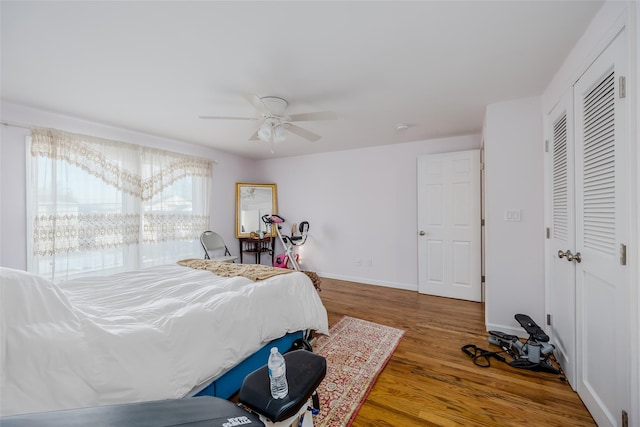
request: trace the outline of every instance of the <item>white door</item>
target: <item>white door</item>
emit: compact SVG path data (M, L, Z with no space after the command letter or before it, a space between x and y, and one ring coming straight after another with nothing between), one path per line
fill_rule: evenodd
M550 232L549 254L550 284L548 289L551 315L550 331L556 350L555 354L571 386L576 390L575 327L575 262L569 260L567 251L575 251L575 213L574 202L575 192L573 138L573 124L569 100L571 96L567 93L548 116L550 127L550 144L549 151L551 155L550 169L551 175L550 184L551 206L550 219L551 223Z
M480 154L478 149L468 151L420 156L417 164L418 190L418 256L419 280L418 289L420 293L481 302L481 267Z
M628 273L620 254L628 240L627 193L628 188L626 100L621 93L620 82L626 72L626 38L623 31L607 48L580 78L574 87L575 130L576 202L576 249L581 255L581 262L574 261L576 268L576 315L577 391L599 426L622 426L622 410L629 411L629 377L630 365L629 348Z

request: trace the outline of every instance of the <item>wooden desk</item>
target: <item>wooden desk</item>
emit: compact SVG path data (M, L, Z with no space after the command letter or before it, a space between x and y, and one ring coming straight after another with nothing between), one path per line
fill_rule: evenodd
M240 263L243 263L243 253L251 253L255 254L255 264L261 264L261 254L266 252L271 255L271 266L273 266L274 260L275 237L266 236L262 239L245 237L238 238L239 242Z

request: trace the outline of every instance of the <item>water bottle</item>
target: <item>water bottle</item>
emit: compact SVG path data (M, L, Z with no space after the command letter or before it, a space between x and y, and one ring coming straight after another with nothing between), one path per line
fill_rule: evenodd
M270 380L271 396L276 399L281 399L287 396L288 392L288 385L286 377L286 366L284 357L279 352L277 347L273 347L269 356L268 363L268 369Z

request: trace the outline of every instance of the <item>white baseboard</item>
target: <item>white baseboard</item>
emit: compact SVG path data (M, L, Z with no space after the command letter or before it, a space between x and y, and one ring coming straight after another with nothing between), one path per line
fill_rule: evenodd
M366 284L386 287L405 290L417 291L417 285L401 283L383 281L360 277L339 275L329 273L321 272L316 273L322 278L341 280Z

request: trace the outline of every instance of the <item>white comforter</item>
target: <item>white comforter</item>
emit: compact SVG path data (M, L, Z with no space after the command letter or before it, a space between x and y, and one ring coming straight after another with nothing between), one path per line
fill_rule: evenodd
M1 291L1 361L0 415L4 415L129 402L185 397L194 388L215 378L271 340L290 332L312 328L323 334L328 334L327 313L310 280L302 273L285 274L255 283L243 277L223 278L210 272L174 265L167 265L137 272L97 278L74 280L57 285L39 277L12 269L0 269Z

